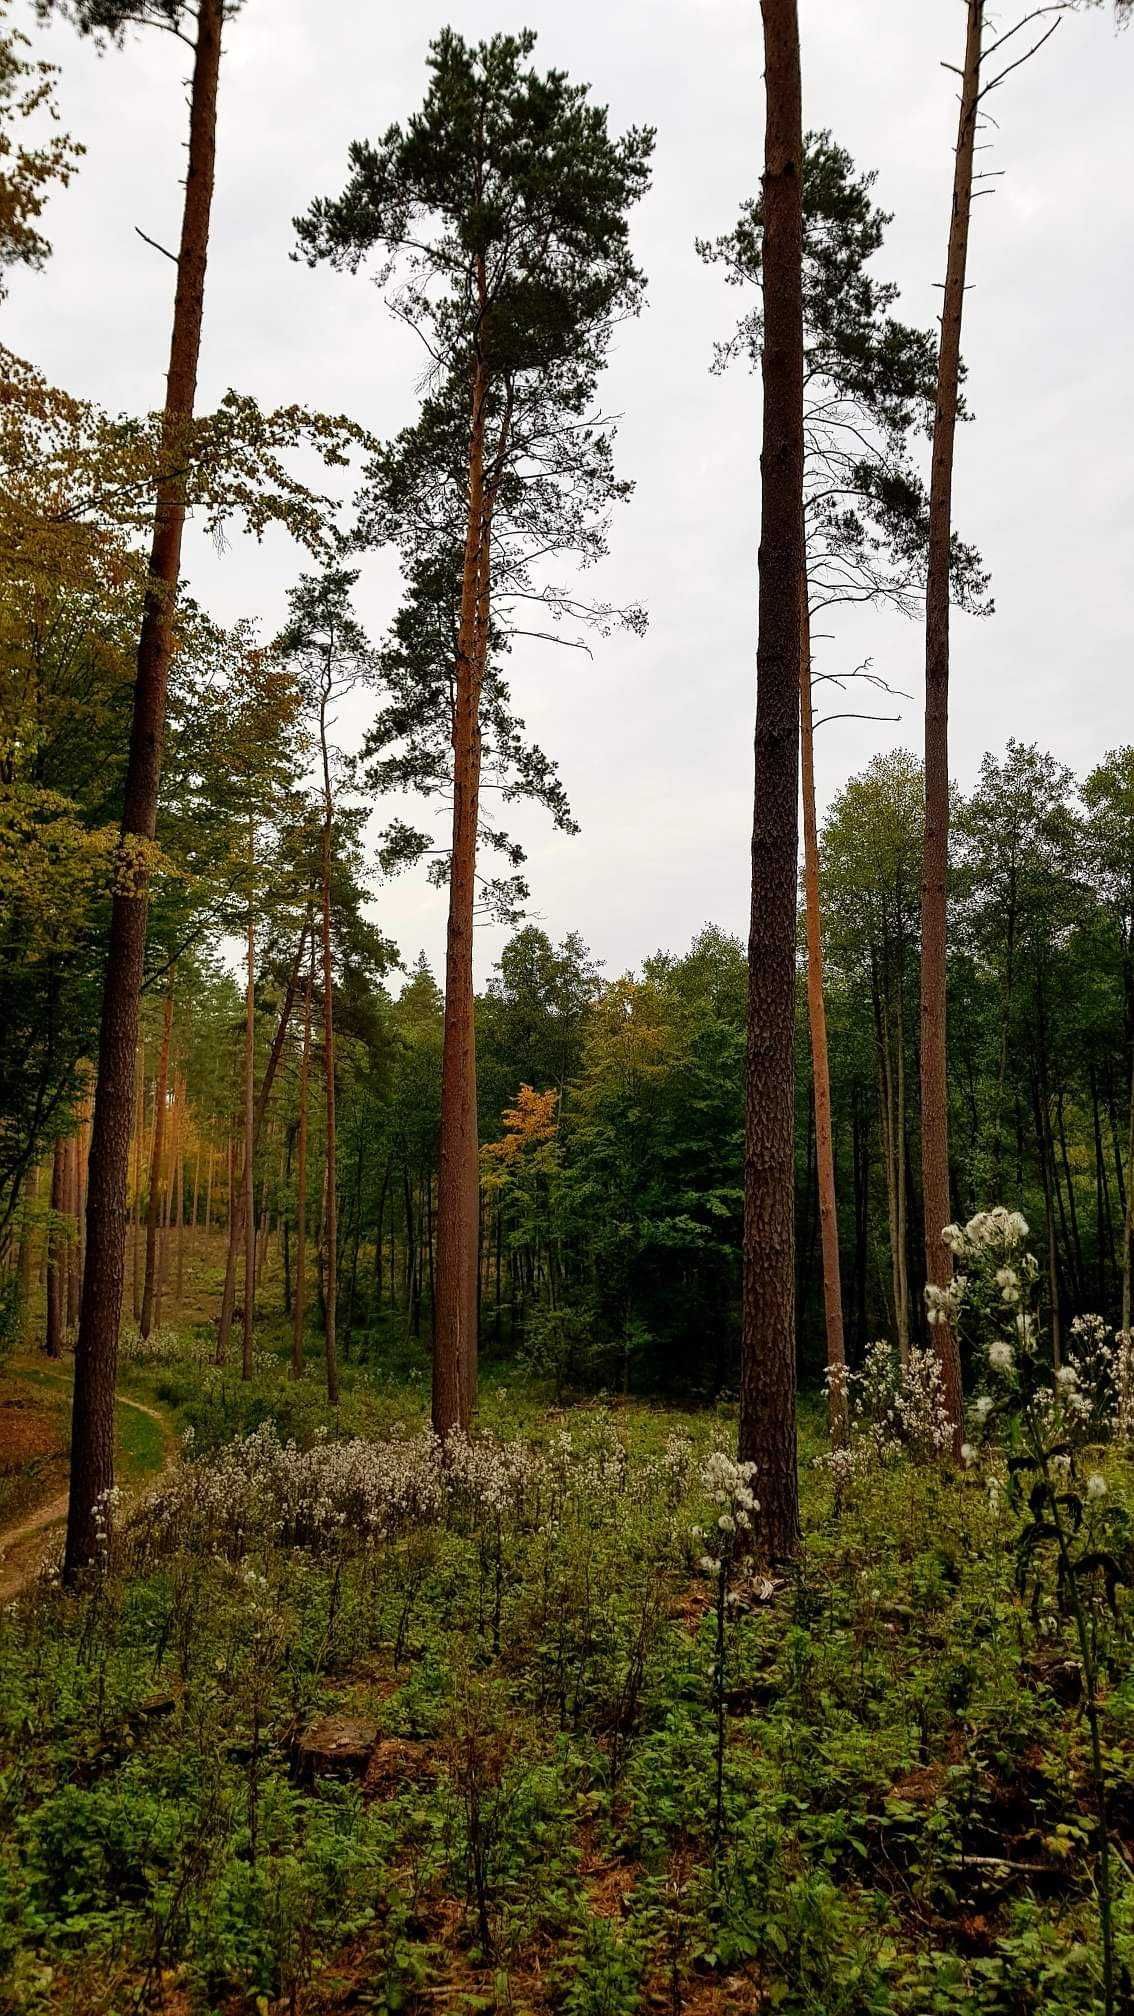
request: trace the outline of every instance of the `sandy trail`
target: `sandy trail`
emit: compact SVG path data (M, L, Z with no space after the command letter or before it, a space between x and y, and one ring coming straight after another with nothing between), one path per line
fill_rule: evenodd
M68 1499L65 1491L11 1525L0 1530L0 1604L11 1600L35 1577L48 1551L34 1546L36 1539L66 1522ZM175 1459L175 1449L168 1421L158 1410L140 1401L118 1394L117 1404L147 1416L159 1426L165 1446L165 1459L160 1477ZM144 1488L151 1489L156 1477Z

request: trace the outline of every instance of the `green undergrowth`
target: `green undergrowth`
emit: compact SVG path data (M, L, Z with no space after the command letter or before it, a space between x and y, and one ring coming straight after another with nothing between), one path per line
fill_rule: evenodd
M486 1385L483 1410L494 1436L464 1485L432 1493L421 1383L351 1378L335 1439L313 1374L298 1386L263 1366L249 1388L185 1364L134 1372L194 1434L169 1518L150 1515L107 1572L76 1598L43 1588L0 1617L0 2005L20 2012L488 2009L624 2016L636 2011L941 2012L1086 2016L1101 2006L1080 1677L1065 1619L1034 1615L1016 1593L1010 1516L976 1481L897 1463L860 1484L837 1512L827 1476L804 1451L806 1550L797 1573L776 1583L739 1575L724 1623L722 1826L716 1820L715 1614L698 1531L715 1516L699 1478L703 1457L735 1434L729 1415L589 1405L558 1411L507 1378ZM1107 1638L1104 1704L1121 1963L1134 1958L1134 1689L1124 1617ZM324 1753L337 1731L363 1753L341 1776ZM394 1439L370 1461L339 1445L360 1433ZM1109 1457L1110 1491L1134 1499L1129 1465ZM255 1479L230 1517L218 1480ZM257 1440L234 1457L225 1439L252 1430Z

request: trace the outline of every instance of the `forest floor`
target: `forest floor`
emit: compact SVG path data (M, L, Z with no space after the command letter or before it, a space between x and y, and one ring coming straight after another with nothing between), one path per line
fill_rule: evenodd
M425 1359L398 1341L398 1373L348 1365L336 1422L321 1399L316 1341L302 1382L286 1378L284 1325L262 1324L253 1381L211 1367L205 1324L159 1335L144 1363L126 1350L125 1386L189 1440L177 1465L136 1506L106 1572L76 1597L43 1578L0 1612L0 2006L20 2013L321 2016L340 2010L740 2016L765 2008L811 2016L1088 2015L1101 2010L1093 1808L1080 1667L1055 1590L1026 1601L1015 1585L1015 1517L985 1480L895 1462L836 1502L812 1421L802 1449L806 1551L790 1577L772 1581L737 1565L717 1613L720 1494L705 1460L735 1437L731 1411L595 1401L559 1407L510 1367L485 1366L478 1440L447 1468L426 1433ZM1119 1966L1134 1961L1134 1701L1129 1628L1121 1608L1099 1639ZM1134 1508L1134 1466L1115 1451L1100 1457L1112 1495ZM21 1360L9 1378L34 1387L37 1368Z

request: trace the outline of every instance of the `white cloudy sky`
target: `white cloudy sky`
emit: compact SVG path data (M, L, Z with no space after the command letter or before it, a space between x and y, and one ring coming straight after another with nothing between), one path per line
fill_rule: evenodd
M651 284L646 314L620 333L603 400L622 416L619 465L638 487L616 521L603 590L649 606L649 635L603 642L592 659L535 645L514 657L516 701L538 739L559 758L583 832L568 840L525 818L534 909L554 934L577 927L613 971L663 945L679 949L706 918L744 930L751 784L759 428L757 385L743 373L709 378L712 341L729 329L738 298L695 258L693 238L726 229L759 176L762 107L757 0L250 0L231 28L222 86L217 193L201 379L205 401L234 384L269 403L302 399L391 433L411 416L420 357L367 282L290 263L291 216L343 182L347 143L409 113L422 95L426 41L446 20L470 37L527 24L539 31L538 57L591 82L618 127L646 121L658 127L655 182L635 221L637 248ZM955 619L953 768L963 784L1009 733L1042 742L1078 768L1134 733L1134 451L1129 376L1134 295L1134 33L1116 37L1108 11L1064 20L1050 45L995 98L997 194L976 206L965 348L975 423L960 436L956 522L992 566L998 614L987 623ZM35 37L61 64L64 117L89 150L79 179L50 211L55 258L43 276L17 277L4 316L4 339L61 382L121 410L160 402L173 272L133 231L176 241L186 51L152 30L101 59L62 25ZM806 124L830 127L861 165L879 170L878 197L896 216L880 269L901 283L904 315L929 321L943 267L956 101L941 59L958 60L965 18L960 0L801 0ZM833 723L819 738L820 789L825 798L878 747L918 740L921 642L916 624L856 614L823 649L829 671L864 657L912 695L899 724ZM191 538L188 564L196 593L223 619L254 615L270 633L301 558L283 541L232 543L223 557ZM445 899L417 877L379 889L376 912L407 955L443 952ZM376 634L391 614L397 584L388 558L365 567L362 608ZM484 929L481 970L498 955L500 932Z

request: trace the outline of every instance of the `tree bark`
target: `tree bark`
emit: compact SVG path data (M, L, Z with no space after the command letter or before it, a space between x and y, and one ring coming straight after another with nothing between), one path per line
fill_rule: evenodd
M224 0L199 0L190 105L189 143L161 448L163 474L157 490L153 538L139 643L120 845L103 998L88 1191L87 1257L77 1345L72 1414L69 1505L64 1577L70 1585L95 1556L98 1519L114 1481L114 1408L124 1275L126 1201L134 1069L145 940L148 874L146 851L155 836L168 672L186 502L185 461L195 402L215 164L215 134Z
M210 1142L207 1161L206 1189L204 1223L205 1249L207 1254L211 1228L211 1222L215 1150L214 1145Z
M178 1121L176 1143L175 1192L173 1223L175 1231L175 1278L174 1299L175 1313L180 1313L184 1289L185 1176L186 1082L182 1077L178 1094Z
M804 851L804 880L807 947L807 986L813 1084L816 1166L824 1294L829 1430L836 1446L847 1439L848 1407L831 1092L824 985L819 856L814 761L814 733L808 588L806 566L802 575L800 681L801 723L801 763Z
M952 1256L941 1235L951 1216L949 1165L946 997L947 891L949 844L949 759L948 742L950 579L953 465L958 403L961 338L980 76L984 0L967 0L968 17L939 353L930 486L926 597L925 798L921 904L921 1049L922 1167L927 1282L944 1289L952 1279ZM963 1400L959 1346L953 1326L939 1322L934 1328L955 1460L959 1460L963 1434Z
M794 1053L801 636L801 584L803 577L802 121L798 21L795 0L762 0L765 70L763 418L752 883L748 968L743 1263L739 1454L757 1463L761 1545L770 1561L793 1556L800 1542L796 1432L794 1232Z
M250 885L247 929L244 1070L244 1154L241 1208L244 1232L244 1300L242 1330L242 1378L248 1381L252 1378L254 1309L256 1282L255 1267L254 1162L256 1129L255 1124L255 919ZM250 831L250 884L254 841Z
M65 1254L60 1226L65 1207L66 1141L61 1136L54 1142L50 1201L51 1219L47 1243L45 1354L56 1360L62 1356L64 1320L63 1299L63 1272Z
M437 1214L437 1316L433 1362L432 1411L434 1428L441 1437L469 1426L475 1389L479 1194L473 959L476 858L481 758L480 703L484 642L479 633L489 577L489 513L485 481L486 370L478 361L473 374L468 457L468 505L455 681L453 728L453 819L447 932Z
M314 939L312 935L311 956L311 971L305 991L302 1053L300 1070L297 1159L296 1249L292 1344L292 1374L297 1380L303 1373L306 1273L308 1097L311 1020L311 1005L314 977Z
M77 1320L80 1286L79 1280L78 1223L81 1183L79 1166L80 1140L78 1131L68 1139L65 1170L65 1212L70 1224L64 1250L64 1329L67 1336L71 1335Z
M244 1220L241 1205L247 1173L241 1166L239 1193L237 1192L234 1147L230 1137L228 1155L228 1212L226 1270L219 1317L215 1363L225 1363L235 1303L235 1288L238 1257ZM257 1148L286 1039L308 927L305 921L286 988L276 1029L256 1103L253 1133L253 1155Z
M320 705L320 741L324 786L324 815L321 837L321 928L323 984L323 1034L326 1128L325 1155L325 1267L324 1286L325 1308L324 1339L327 1399L331 1406L339 1405L339 1387L336 1338L338 1261L337 1163L333 997L333 975L330 889L333 809L326 728L326 709L330 694L330 674L328 670Z
M1134 1280L1134 1061L1130 1066L1130 1120L1126 1142L1126 1207L1122 1229L1122 1330L1130 1330L1130 1289ZM1117 1176L1122 1182L1122 1166Z
M145 1268L140 1327L142 1338L148 1338L153 1328L160 1219L164 1187L162 1175L175 968L171 968L165 999L161 1044L155 1090L155 1105L147 1206Z
M134 1183L132 1249L132 1309L135 1323L140 1323L141 1307L141 1194L144 1157L145 1109L145 1045L143 1040L139 1047L137 1084L134 1117Z

